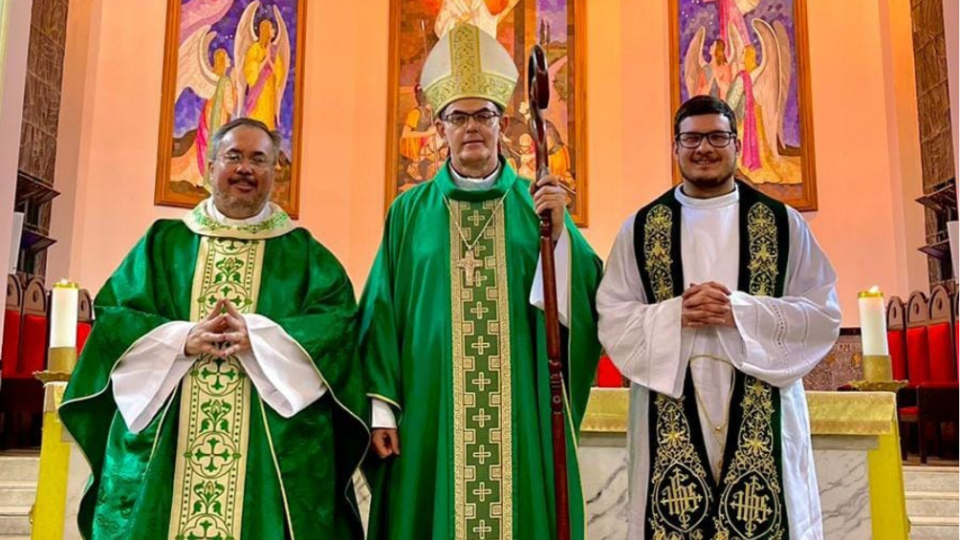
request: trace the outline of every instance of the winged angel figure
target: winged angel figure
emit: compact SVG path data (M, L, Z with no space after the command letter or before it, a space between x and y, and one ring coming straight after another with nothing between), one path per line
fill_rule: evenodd
M237 116L248 116L261 121L271 129L276 129L280 121L280 113L289 71L291 55L290 39L286 24L278 8L274 5L273 10L276 30L270 20L264 19L255 25L255 15L260 5L259 0L250 3L244 11L238 24L234 45L234 57L238 63L238 68L233 73L234 84L238 94Z
M210 31L211 25L207 24L198 28L182 42L179 51L177 77L175 94L178 98L188 88L205 101L202 108L193 145L186 155L173 159L173 178L186 180L195 185L201 186L205 175L210 136L222 125L230 120L236 107L236 92L230 77L232 63L227 50L218 47L213 53L211 64L209 55L210 45L218 33Z
M218 35L216 31L211 31L212 25L221 19L230 4L221 0L205 3L195 0L184 11L188 23L180 30L186 34L179 45L175 100L188 89L203 100L194 138L182 151L176 152L171 161L171 181L184 181L198 188L204 188L209 151L210 139L219 127L237 116L249 116L262 121L274 130L280 122L280 112L290 64L290 42L286 25L277 7L272 8L277 31L271 21L264 18L257 26L255 16L262 2L253 1L244 9L236 30L232 57L227 49L220 47L211 52L211 46Z
M728 32L729 43L719 39L711 46L709 62L703 55L707 29L700 27L687 49L683 63L683 81L688 95L710 94L725 100L736 111L743 143L741 166L754 183L795 183L801 180L790 165L781 160L780 149L788 146L784 136L784 122L792 74L793 62L788 33L782 22L776 21L772 25L760 18L753 18L751 25L758 39L759 47L742 38L737 31Z

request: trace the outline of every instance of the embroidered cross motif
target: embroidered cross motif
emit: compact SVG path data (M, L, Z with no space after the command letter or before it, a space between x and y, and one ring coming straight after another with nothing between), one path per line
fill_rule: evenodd
M487 385L492 384L491 380L485 376L485 373L481 372L478 377L475 378L473 382L476 384L480 392L484 392Z
M205 460L206 464L202 467L209 472L214 472L219 470L222 466L230 461L233 456L226 448L218 451L218 446L222 447L220 439L211 436L206 442L205 446L209 446L209 453L204 451L201 446L194 451L192 456L194 460L201 463ZM217 462L218 458L222 463L218 465Z
M487 534L493 531L491 527L486 524L485 520L480 519L478 525L473 528L473 532L477 533L481 540L485 539Z
M471 348L477 352L477 354L481 355L485 354L485 351L493 346L484 340L482 335L477 340L471 347Z
M478 414L474 415L471 420L473 420L478 423L478 424L481 429L485 427L486 422L492 419L491 415L486 414L484 409L481 408Z
M470 313L479 319L483 320L485 316L490 310L484 306L481 302L477 302L474 308L470 308Z
M209 367L204 367L199 373L199 378L204 382L212 379L212 383L210 387L215 390L219 391L223 389L240 375L231 365L222 359L216 359L213 364L214 368L212 371ZM223 381L223 378L227 380L226 385Z
M485 498L493 493L492 490L486 487L485 483L481 482L477 488L473 490L472 494L478 496L481 502L485 502Z
M478 210L474 210L471 215L471 216L466 219L470 221L473 226L476 227L485 220L480 214Z
M480 464L484 465L486 459L492 456L492 453L486 450L484 445L480 445L478 451L474 452L472 457L478 459Z

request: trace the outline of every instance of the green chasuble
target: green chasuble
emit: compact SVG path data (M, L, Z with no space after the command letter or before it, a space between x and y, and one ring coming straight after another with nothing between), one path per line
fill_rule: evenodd
M434 179L401 195L390 208L382 244L361 301L361 348L371 396L390 403L398 419L401 456L384 460L370 455L367 470L373 493L369 533L370 539L548 539L556 537L548 373L543 312L528 303L539 256L538 222L527 181L521 178L503 161L501 175L490 189L472 191L457 189L446 166ZM584 538L584 506L575 444L600 353L595 295L601 276L601 263L568 216L566 226L570 240L569 330L565 332L568 463L570 511L574 539Z
M158 220L101 289L95 301L97 320L66 391L59 415L88 461L93 473L79 510L79 528L85 539L270 540L363 538L351 478L369 445L369 434L362 420L369 414L356 355L357 329L356 305L351 284L340 263L304 229L292 228L288 216L279 209L258 225L228 226L211 219L200 205L183 220ZM148 426L138 433L130 432L116 406L110 378L125 354L141 338L167 322L203 319L221 295L227 297L244 313L259 313L279 325L312 361L327 389L321 398L287 420L264 403L235 356L222 360L202 354Z

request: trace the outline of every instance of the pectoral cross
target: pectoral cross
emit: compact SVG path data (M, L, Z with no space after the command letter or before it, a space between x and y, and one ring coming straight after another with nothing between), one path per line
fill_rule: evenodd
M465 256L457 263L457 267L465 271L465 279L467 287L473 287L476 276L476 272L482 264L474 255L472 249L467 251Z

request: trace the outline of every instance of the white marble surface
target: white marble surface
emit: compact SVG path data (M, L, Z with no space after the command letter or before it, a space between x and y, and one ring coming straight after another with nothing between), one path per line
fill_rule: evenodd
M618 440L619 446L608 446L610 440L598 441L587 437L581 441L578 454L580 462L581 478L587 513L587 538L594 540L619 540L625 538L627 525L628 492L627 457L622 436ZM596 442L603 446L594 446Z
M826 540L855 540L871 538L871 521L866 451L875 446L875 437L814 437L814 454L821 497ZM628 498L627 456L624 436L585 437L579 447L582 478L588 518L588 537L592 540L622 539L626 537Z
M814 456L821 502L825 538L849 540L868 539L872 536L867 460L867 453L862 450L820 450L814 449Z

